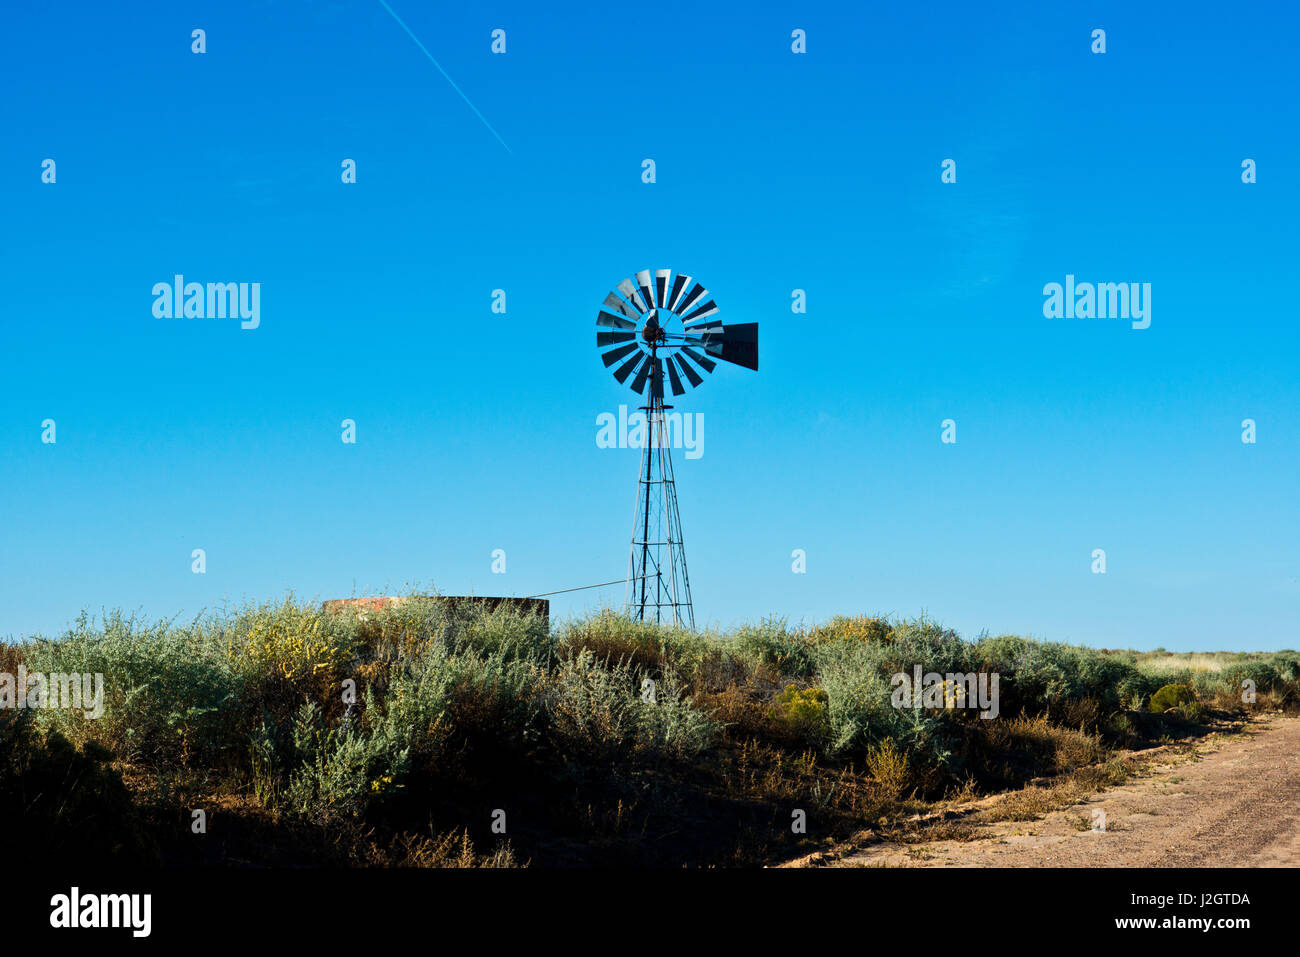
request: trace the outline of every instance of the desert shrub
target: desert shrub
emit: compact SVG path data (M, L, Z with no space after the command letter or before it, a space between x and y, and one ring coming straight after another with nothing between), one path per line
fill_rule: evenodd
M867 750L866 765L868 772L886 797L894 800L903 796L910 779L910 771L907 755L897 749L891 739L885 739Z
M569 661L589 651L595 661L612 666L626 664L638 670L657 674L664 662L664 651L660 638L660 629L652 624L636 621L625 615L604 611L597 615L568 623L562 630L555 645L557 657Z
M1044 714L1032 717L1022 715L1006 721L992 722L987 730L989 742L997 751L1018 755L1022 761L1027 758L1036 773L1062 773L1100 761L1106 752L1096 735L1075 728L1063 727L1054 723Z
M350 620L298 604L290 597L278 605L260 605L241 613L227 636L228 653L235 667L254 681L266 680L281 681L296 687L327 687L342 674L355 655L359 642Z
M680 684L669 673L655 688L654 702L643 698L644 673L634 671L628 664L608 666L598 661L592 651L586 650L560 664L551 692L549 710L551 735L560 754L598 765L630 759L640 761L697 754L710 745L715 729L712 721L682 695Z
M1101 708L1096 699L1088 697L1074 699L1066 698L1050 710L1052 720L1064 727L1075 729L1095 729L1101 722L1103 717Z
M1122 707L1139 697L1145 700L1153 681L1127 659L1091 649L1056 643L1036 642L1005 636L979 643L974 650L975 657L986 660L1003 675L1004 710L1038 710L1057 708L1067 700L1095 699L1101 708L1110 710Z
M332 614L342 622L352 622L359 639L363 642L371 657L390 661L418 657L427 646L435 641L454 644L475 609L455 605L441 600L435 595L410 594L376 609L345 608Z
M706 672L718 664L724 657L725 642L718 633L707 631L690 631L684 627L660 627L660 640L663 650L663 674L671 673L684 689L693 689L699 686Z
M492 610L477 607L464 623L463 645L486 654L500 653L504 658L521 658L539 662L546 662L551 654L550 632L545 617L535 612L524 612L503 603Z
M757 665L743 657L731 653L723 641L716 641L700 659L693 672L693 679L690 683L693 693L705 693L711 691L720 691L732 685L745 685L756 691L761 684L769 690L778 690L782 685L780 672L772 666Z
M1103 725L1102 731L1107 740L1121 747L1132 747L1142 740L1141 730L1127 712L1115 712L1106 718Z
M0 673L15 675L19 665L25 663L25 644L6 642L0 639Z
M921 759L934 764L944 763L949 751L940 720L928 715L921 709L894 708L891 702L892 689L881 665L881 646L864 643L833 642L819 646L817 672L819 683L826 694L827 754L844 756L861 755L872 745L889 738Z
M892 639L882 646L881 665L888 674L906 673L910 675L917 664L921 665L924 672L935 672L943 674L973 671L971 646L960 638L955 631L945 628L926 618L900 622L893 627Z
M185 629L167 622L142 623L117 611L107 615L99 628L84 611L72 628L56 641L38 640L26 646L28 671L103 674L103 714L97 719L87 719L83 710L47 709L38 712L41 725L57 729L76 745L94 739L127 761L156 767L207 762L234 742L232 718L243 684L207 630L198 624Z
M280 804L284 782L284 744L276 733L275 726L263 719L249 735L248 755L249 781L254 797L265 807L275 807Z
M667 670L656 684L652 700L646 700L644 694L637 699L640 704L638 727L638 753L650 753L655 758L684 758L700 754L711 746L716 736L716 726L709 715L695 707L693 699L686 696L683 684L673 670Z
M1249 680L1254 682L1257 691L1272 691L1277 690L1284 685L1286 680L1272 661L1261 661L1232 664L1222 669L1218 674L1222 684L1240 694L1243 682Z
M403 785L408 765L409 748L391 725L381 722L368 730L351 721L330 729L324 725L319 706L314 702L308 702L300 708L293 725L292 746L298 765L289 780L285 795L287 807L301 816L327 822L336 816L359 817L370 807L396 793Z
M856 641L882 643L892 640L893 626L885 618L862 616L835 616L830 621L811 630L807 638L814 642L833 640Z
M1023 637L1015 635L1002 635L995 637L985 637L976 642L972 652L974 659L980 663L981 670L989 670L1009 675L1015 672L1017 662L1027 654L1033 642Z
M733 681L720 690L699 690L692 695L696 707L713 721L719 733L733 742L757 738L793 745L802 738L798 733L775 715L769 699L751 684Z
M1289 651L1282 651L1274 653L1270 658L1269 662L1276 672L1280 680L1286 682L1295 682L1300 681L1300 655Z
M827 693L819 687L801 688L794 684L789 684L776 699L773 708L774 715L788 725L798 734L806 738L815 740L824 736L827 725L826 712Z
M1131 710L1140 710L1142 705L1157 683L1155 679L1141 672L1134 667L1126 670L1116 683L1114 696L1106 696L1107 704L1111 707L1127 708Z
M1149 708L1153 713L1158 713L1190 703L1197 702L1196 693L1192 688L1184 684L1167 684L1156 691L1151 698Z
M772 666L782 673L803 678L811 676L815 668L815 648L799 634L789 630L785 618L765 618L756 625L746 624L737 629L728 643L728 651L747 660L754 666L763 665Z
M458 748L468 760L488 759L502 752L520 752L538 738L543 672L535 662L511 655L509 648L501 647L487 654L470 648L454 652L440 640L426 647L422 654L392 678L386 697L384 723L411 748L412 757L421 771L436 772L442 755L450 745Z

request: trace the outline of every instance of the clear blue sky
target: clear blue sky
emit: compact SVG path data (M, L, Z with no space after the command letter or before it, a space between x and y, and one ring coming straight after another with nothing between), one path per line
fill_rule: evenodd
M504 148L379 2L20 4L9 10L0 46L6 88L0 158L5 306L0 332L0 636L57 632L83 608L124 607L163 617L244 599L342 597L431 582L446 593L526 595L625 575L638 452L596 448L596 416L635 399L604 370L593 344L594 315L608 289L640 268L673 267L703 279L729 321L761 324L760 372L724 366L678 406L705 415L704 457L675 462L698 623L727 625L773 613L810 621L841 613L929 614L967 634L1008 631L1099 646L1262 649L1300 645L1300 317L1296 305L1300 151L1295 8L1095 3L654 5L388 2L510 147ZM191 280L261 282L261 325L153 317L151 287L179 272ZM1044 318L1042 287L1065 278L1152 283L1152 324ZM623 600L614 588L557 599L557 616ZM492 29L507 30L507 54L489 52ZM808 314L791 314L793 288L807 290ZM957 184L939 182L943 159L958 161ZM958 443L940 444L943 419L957 420ZM1258 444L1241 443L1242 419L1257 420ZM1258 183L1241 183L1242 159L1258 161ZM807 30L807 54L790 52L792 29ZM207 30L207 53L190 53L192 29ZM1107 30L1107 53L1090 53L1092 29ZM207 574L191 574L192 549L206 549ZM358 183L340 183L343 159L358 162ZM507 290L507 314L489 311L494 288ZM342 419L357 421L357 444L340 442ZM790 572L794 548L807 550L807 574ZM57 421L57 445L40 443L45 418ZM642 159L656 159L657 183L641 183ZM506 550L507 574L490 573L494 548ZM1091 574L1094 548L1106 549L1107 574ZM40 183L44 158L57 161L57 183Z

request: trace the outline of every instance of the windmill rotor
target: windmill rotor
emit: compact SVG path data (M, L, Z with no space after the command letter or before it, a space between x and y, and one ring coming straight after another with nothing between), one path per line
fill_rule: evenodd
M663 394L665 379L674 397L702 384L704 376L714 371L718 360L754 370L758 368L758 323L727 324L718 319L719 308L706 287L689 275L676 273L669 269L645 269L624 280L606 296L597 314L597 344L605 367L611 368L616 379L641 395Z

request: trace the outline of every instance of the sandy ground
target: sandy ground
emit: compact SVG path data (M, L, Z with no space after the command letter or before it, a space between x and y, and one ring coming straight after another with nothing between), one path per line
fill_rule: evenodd
M978 827L973 841L946 840L914 845L871 843L826 863L851 866L1080 867L1217 867L1300 866L1300 718L1275 716L1253 723L1243 735L1212 736L1181 755L1174 751L1155 759L1123 786L1090 795L1084 802L1029 822L999 822ZM1097 809L1105 812L1104 832L1090 827Z

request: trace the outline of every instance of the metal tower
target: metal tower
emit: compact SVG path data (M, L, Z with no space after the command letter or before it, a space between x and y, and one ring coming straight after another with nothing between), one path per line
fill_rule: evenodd
M655 345L651 346L652 361L650 403L640 408L646 417L646 431L642 452L630 555L625 608L634 619L682 625L694 629L693 610L677 501L671 455L672 437L666 411L673 406L664 406L662 394L662 370Z

